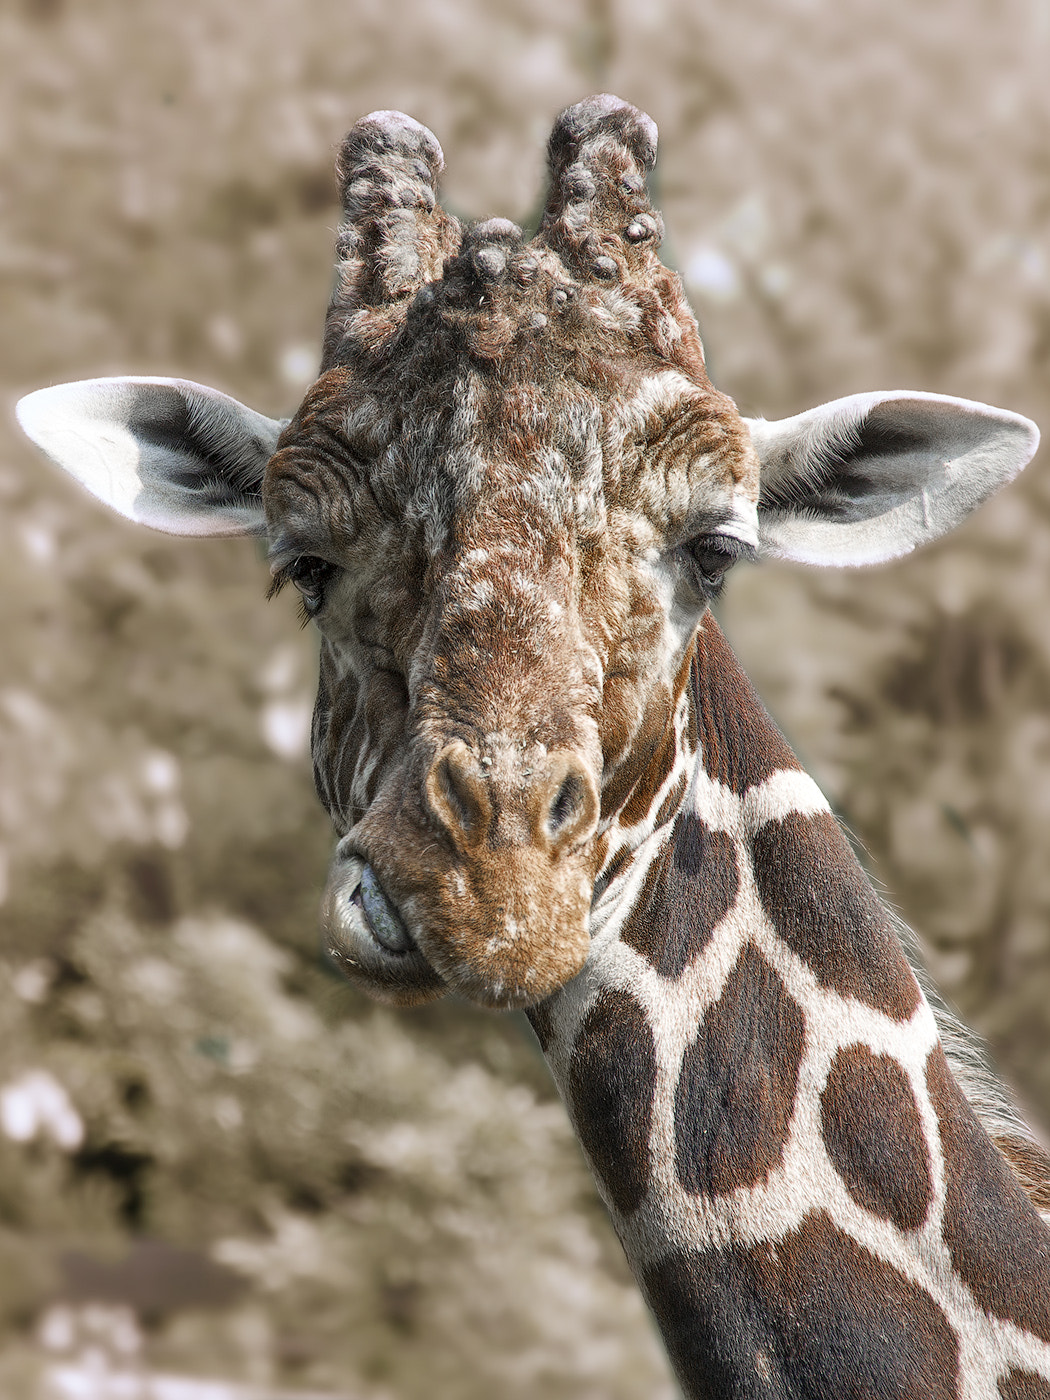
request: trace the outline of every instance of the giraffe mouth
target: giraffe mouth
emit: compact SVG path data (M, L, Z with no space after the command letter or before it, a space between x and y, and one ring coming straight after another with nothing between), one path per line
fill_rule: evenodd
M400 1005L418 1004L454 991L472 1002L499 1010L523 1007L541 1000L577 975L590 951L590 914L594 877L591 846L551 852L548 843L525 841L457 859L423 829L421 841L400 806L390 824L373 808L364 829L345 834L335 848L320 913L326 951L333 966L371 996Z
M363 868L360 882L351 893L351 902L362 911L368 929L375 941L389 952L395 954L403 954L416 946L397 909L386 894L379 882L371 865L366 863Z
M321 906L321 920L328 957L347 976L381 998L404 1004L429 999L443 991L444 984L420 952L398 909L385 892L372 866L359 853L338 854L333 864Z
M382 887L371 865L359 856L351 856L342 866L326 893L322 919L329 931L336 925L364 933L389 955L402 955L417 947L399 912Z

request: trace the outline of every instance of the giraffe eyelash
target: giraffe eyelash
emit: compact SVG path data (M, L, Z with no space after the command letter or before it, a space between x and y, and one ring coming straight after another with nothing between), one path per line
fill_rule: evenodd
M299 614L300 625L305 626L317 617L324 605L324 596L328 584L338 567L317 556L303 554L296 557L275 570L266 596L268 600L276 596L289 582L297 587L301 595Z
M730 569L741 560L755 560L755 550L748 544L731 535L700 535L681 547L691 573L697 585L708 599L715 600L721 596ZM713 561L718 569L717 574L703 566Z
M289 576L282 571L274 575L264 597L269 602L278 596L290 581ZM300 629L306 628L313 619L306 609L305 600L300 598L296 611L296 616Z

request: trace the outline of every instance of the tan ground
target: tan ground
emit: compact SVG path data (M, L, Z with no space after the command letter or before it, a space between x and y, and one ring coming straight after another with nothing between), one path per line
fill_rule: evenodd
M316 965L314 911L330 837L313 799L303 744L313 657L288 599L263 604L264 575L248 543L179 543L126 528L49 474L5 417L0 422L0 1288L0 1392L17 1400L64 1394L95 1367L219 1377L254 1387L416 1400L541 1396L593 1400L672 1395L666 1370L523 1025L454 1008L398 1017L360 1004ZM355 117L375 107L404 108L436 130L448 159L446 202L460 214L528 217L541 187L543 142L555 111L592 90L612 89L649 110L662 129L658 192L669 230L666 254L690 279L716 379L750 411L776 416L855 389L909 386L988 399L1050 423L1050 14L1042 0L751 0L731 7L704 0L535 0L526 6L491 0L9 0L0 10L0 347L4 406L40 383L113 372L173 373L214 383L274 415L290 411L314 364L332 251L331 148ZM856 832L897 908L924 932L941 985L983 1032L1037 1120L1050 1123L1050 478L1039 459L1020 482L949 542L890 569L846 576L773 569L735 578L722 612L730 634L781 722Z

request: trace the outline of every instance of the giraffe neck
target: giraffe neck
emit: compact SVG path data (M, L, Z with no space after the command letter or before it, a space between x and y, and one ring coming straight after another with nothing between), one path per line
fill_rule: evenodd
M624 1247L688 1396L1050 1396L1050 1235L953 1080L939 1043L937 1026L885 912L823 799L777 732L712 621L698 635L688 691L695 750L687 754L686 791L675 816L645 837L596 905L594 951L583 972L532 1018Z

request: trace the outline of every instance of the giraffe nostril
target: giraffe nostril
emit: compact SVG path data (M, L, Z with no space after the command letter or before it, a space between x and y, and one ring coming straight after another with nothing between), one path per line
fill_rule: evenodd
M482 821L481 805L474 788L467 774L448 757L439 766L437 776L444 796L461 829L468 834Z
M548 818L548 829L551 835L555 835L567 825L579 810L583 796L583 785L577 774L570 774L563 781L550 806Z
M561 780L553 796L547 803L542 819L545 837L554 850L562 850L586 839L593 831L598 819L599 806L596 788L586 768L574 756L565 761L561 769Z
M478 770L478 763L462 741L456 740L440 753L429 771L424 784L425 799L431 813L455 842L472 844L482 837L492 821L492 807L486 779Z

